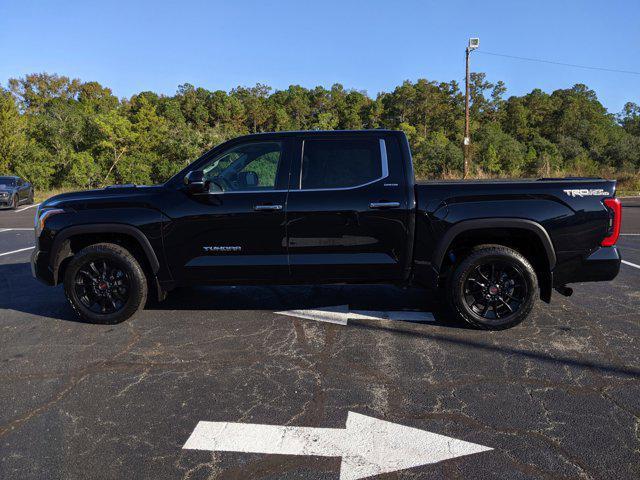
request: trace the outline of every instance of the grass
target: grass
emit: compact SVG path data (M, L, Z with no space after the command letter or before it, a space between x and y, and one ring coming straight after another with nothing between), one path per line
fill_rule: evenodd
M623 174L618 177L617 190L617 196L631 196L640 195L640 175Z
M36 189L34 193L34 200L36 203L40 203L49 198L55 195L66 193L74 191L78 191L80 189L66 188L58 188L56 189L52 189L44 191Z

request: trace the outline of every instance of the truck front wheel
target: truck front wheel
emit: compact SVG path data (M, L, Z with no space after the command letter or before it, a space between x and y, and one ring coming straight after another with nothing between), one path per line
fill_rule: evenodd
M456 266L448 282L448 293L449 303L455 313L462 319L476 327L493 330L507 329L520 323L528 316L534 305L538 292L537 278L534 269L525 257L513 249L499 245L484 245L476 248Z
M64 287L66 296L73 309L83 320L93 323L119 323L129 318L144 306L147 298L147 283L145 275L139 263L129 251L119 245L108 243L99 243L84 248L73 257L66 269L64 277Z

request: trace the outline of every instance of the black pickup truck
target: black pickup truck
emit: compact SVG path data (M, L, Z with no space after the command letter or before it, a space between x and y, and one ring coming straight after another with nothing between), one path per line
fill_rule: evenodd
M475 326L490 329L505 329L522 321L530 312L537 297L549 303L553 289L568 296L571 292L568 283L612 280L618 273L622 259L615 245L620 230L621 206L615 195L616 181L586 178L503 181L440 181L415 183L408 140L401 131L357 131L268 133L244 136L217 146L161 186L124 186L54 196L40 205L35 218L37 245L32 257L33 275L51 286L62 282L70 304L83 319L94 322L117 322L128 318L144 306L149 292L161 301L176 285L213 284L383 283L443 288L453 313Z

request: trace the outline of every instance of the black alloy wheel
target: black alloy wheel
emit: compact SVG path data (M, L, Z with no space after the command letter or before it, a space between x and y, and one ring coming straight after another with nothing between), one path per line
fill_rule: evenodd
M523 306L528 293L527 285L522 270L515 265L499 261L478 264L466 276L464 287L464 299L469 309L483 318L493 320L499 320L517 312Z
M119 323L129 318L144 307L148 294L147 279L140 263L132 253L121 245L109 243L101 243L87 246L74 255L66 267L64 273L64 284L65 294L70 304L79 317L91 323Z
M485 329L498 330L509 328L521 323L529 314L534 306L538 290L537 276L531 264L520 252L502 245L482 245L475 248L454 267L453 272L448 279L448 289L447 293L450 307L459 318L476 327Z
M130 279L124 267L115 263L110 259L104 259L86 261L77 271L75 278L75 292L78 298L87 309L98 314L113 314L123 309L129 299L130 287Z

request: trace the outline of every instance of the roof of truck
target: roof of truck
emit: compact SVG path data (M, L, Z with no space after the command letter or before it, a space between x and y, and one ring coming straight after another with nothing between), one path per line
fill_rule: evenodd
M381 134L399 134L404 132L399 130L379 129L364 129L360 130L304 130L288 131L268 132L254 133L234 138L233 140L237 140L251 138L269 137L273 136L282 137L293 137L302 135L309 136L325 136L329 135L334 136L343 136Z

